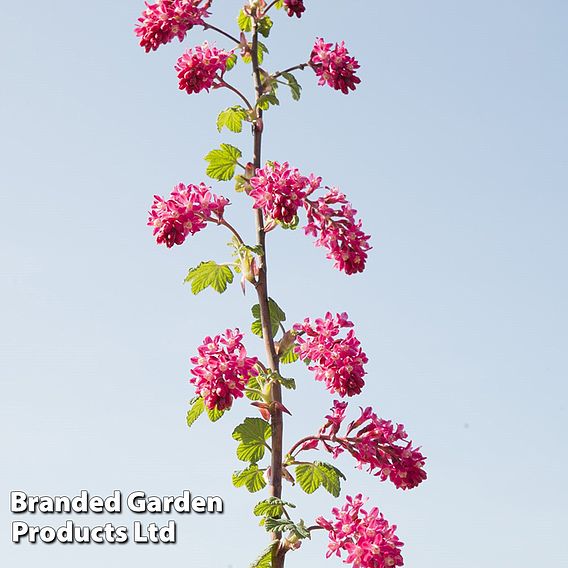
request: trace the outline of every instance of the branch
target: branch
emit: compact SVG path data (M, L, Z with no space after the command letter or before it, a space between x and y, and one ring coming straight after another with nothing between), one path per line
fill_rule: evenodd
M229 39L239 45L241 44L240 40L239 40L230 34L217 27L212 25L208 23L204 23L203 26L204 30L206 30L210 29L215 31L221 34Z
M241 98L248 108L248 109L252 111L254 110L251 104L244 94L235 87L230 84L227 82L221 77L219 77L219 85L227 88L236 94Z

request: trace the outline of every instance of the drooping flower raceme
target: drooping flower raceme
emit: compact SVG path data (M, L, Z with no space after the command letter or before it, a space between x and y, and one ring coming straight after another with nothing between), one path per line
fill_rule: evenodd
M183 243L188 235L194 235L205 227L208 222L220 222L223 216L225 206L230 202L226 198L214 194L202 182L199 186L178 184L167 200L155 194L153 203L149 212L148 225L153 227L153 233L156 237L158 244L165 243L169 249L175 244L179 245Z
M315 449L320 445L335 457L346 451L357 460L359 469L365 469L376 476L382 481L389 480L398 488L405 490L417 487L427 476L424 467L426 459L417 448L413 447L403 426L378 417L370 407L361 410L361 416L347 426L345 433L339 434L345 419L347 403L334 400L334 406L330 415L326 416L326 422L317 435L300 447L300 451Z
M205 42L202 46L198 46L188 49L178 60L175 67L179 81L179 90L185 90L188 94L197 93L203 90L208 90L212 87L218 72L223 73L226 69L227 61L231 55L230 52L217 48Z
M308 317L303 323L294 325L294 331L299 334L296 341L295 352L302 360L309 360L308 368L314 372L316 380L323 381L329 391L342 397L356 395L360 393L364 384L364 364L369 361L362 349L359 341L355 336L354 331L350 329L344 337L338 337L342 328L351 328L353 324L345 313L334 316L328 312L324 318L319 318L312 322Z
M176 37L181 42L192 27L203 24L205 18L209 16L208 10L212 0L159 0L153 4L146 4L146 8L139 19L134 32L140 39L140 44L146 51L157 50L159 46L169 43Z
M345 195L335 188L328 188L327 194L316 201L307 202L306 207L308 219L308 223L305 228L305 233L316 237L315 245L324 247L328 249L327 258L334 260L334 266L348 275L364 271L368 253L371 248L369 242L370 236L364 233L362 229L362 222L354 217L357 212L347 200Z
M233 330L227 329L224 334L205 338L202 345L198 349L198 356L191 358L191 362L194 366L191 370L190 382L196 386L196 394L203 397L205 405L209 410L228 410L232 405L234 398L241 398L245 388L250 378L259 374L255 366L259 360L255 357L248 357L246 350L242 342L243 334L237 329Z
M300 18L302 14L305 10L305 6L304 5L303 0L284 0L284 7L289 17L293 17L294 15Z
M319 78L319 85L327 84L334 89L346 94L355 89L360 80L356 75L356 71L360 66L356 59L350 56L343 42L334 44L327 43L321 38L317 38L312 51L309 62L314 71Z
M248 193L254 200L254 207L263 210L264 214L275 220L291 224L300 207L304 206L304 200L307 195L319 187L321 183L321 178L316 178L312 175L308 177L301 175L298 169L290 167L288 163L281 164L277 162L265 164L265 167L257 170L255 176L250 179L252 190Z
M367 512L363 507L367 499L359 494L354 497L347 496L346 501L342 508L333 508L331 512L333 518L328 520L320 516L316 522L321 527L328 531L330 541L328 547L327 558L333 555L344 557L344 563L352 564L353 568L391 568L403 565L401 550L403 544L395 534L396 525L390 525L376 507Z

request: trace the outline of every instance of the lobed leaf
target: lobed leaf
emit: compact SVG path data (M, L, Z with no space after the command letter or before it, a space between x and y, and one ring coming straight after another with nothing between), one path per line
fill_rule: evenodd
M274 542L251 564L249 568L272 568L272 558L273 548L279 543Z
M291 92L293 100L298 101L301 97L301 92L302 88L293 74L288 72L285 72L280 75L286 80Z
M195 268L190 269L184 281L186 283L191 282L192 293L197 294L209 287L213 288L217 293L222 293L226 291L227 285L233 282L234 277L233 273L229 267L225 265L220 265L213 261L203 261Z
M253 511L255 516L261 516L272 517L279 518L283 513L284 507L295 508L295 505L291 503L283 501L276 497L269 497L271 498L258 502Z
M211 422L215 422L219 420L224 414L226 410L211 409L213 410L211 410L207 408L206 410L209 418Z
M236 133L242 132L242 122L248 118L248 113L243 107L236 105L223 111L218 115L217 122L217 128L220 133L223 127L225 127L229 130Z
M321 485L335 497L339 496L341 490L340 483L340 479L346 479L341 471L329 464L321 462L315 462L308 464L301 464L296 467L296 478L300 486L306 493L310 494L317 490Z
M240 460L255 463L261 460L264 456L266 448L266 440L270 438L271 434L271 427L269 423L260 418L246 418L243 422L235 428L232 435L234 439L240 442L237 448L237 456Z
M272 298L269 298L269 308L272 331L272 336L275 337L282 322L286 321L286 317L285 313ZM252 324L251 329L254 334L260 337L263 337L260 310L260 304L256 304L251 308L252 314L255 319Z
M244 486L252 493L260 491L267 485L263 474L263 470L259 470L257 464L253 464L244 470L234 472L232 478L233 485L236 487L240 487Z
M208 163L206 172L209 177L221 181L227 181L233 178L238 160L242 156L242 152L237 148L231 145L223 143L219 149L215 149L208 153L204 158Z
M200 396L195 398L191 401L191 405L190 409L187 414L187 423L188 427L191 427L195 421L199 418L205 409L204 399Z

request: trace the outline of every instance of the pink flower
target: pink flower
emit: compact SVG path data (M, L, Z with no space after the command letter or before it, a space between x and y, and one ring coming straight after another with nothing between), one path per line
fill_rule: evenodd
M348 94L350 89L355 91L356 85L360 83L360 79L355 75L356 71L360 66L356 59L350 56L343 42L336 44L332 49L332 43L325 43L322 38L317 38L310 56L310 64L316 74L319 78L319 85L327 84L335 90L339 90L345 94Z
M284 7L287 12L288 16L293 17L295 14L299 19L305 10L305 7L302 0L284 0Z
M208 222L219 222L222 218L225 206L230 202L225 198L211 193L209 188L202 183L198 186L191 184L187 186L181 183L176 185L169 199L166 200L155 194L153 204L149 212L148 225L153 227L153 233L156 237L158 244L165 243L169 249L175 244L181 245L188 235L194 235L205 227Z
M224 334L205 338L202 345L198 349L198 356L191 358L191 362L194 366L191 370L190 382L196 386L196 394L204 398L205 405L208 409L227 410L232 406L233 399L243 397L243 392L250 378L258 374L255 366L258 361L257 357L247 357L246 349L242 343L243 334L238 329L232 330L227 329Z
M192 27L196 25L202 25L204 19L210 15L207 11L213 0L159 0L154 4L146 4L146 8L139 19L135 29L136 34L140 38L140 44L146 51L157 50L159 46L169 43L176 37L181 42Z
M363 506L368 499L359 494L354 497L347 496L345 505L340 509L334 507L331 512L334 518L330 520L320 517L316 521L318 525L328 531L330 542L328 546L327 558L333 555L340 556L345 556L344 563L352 564L353 568L390 568L403 565L403 560L400 553L403 544L395 534L396 525L390 525L376 507L367 512Z
M368 241L371 237L363 232L361 220L357 221L355 217L357 211L352 208L345 195L335 188L328 188L328 193L316 201L308 201L306 204L308 223L305 228L305 232L316 237L316 245L328 248L327 258L335 260L334 267L349 275L364 271L367 258L367 253L371 248Z
M283 164L273 162L268 164L263 168L257 170L255 176L250 179L251 190L249 194L255 200L254 207L263 210L264 214L276 220L286 223L291 223L297 214L299 208L303 206L305 197L320 185L322 178L316 178L312 175L308 177L302 176L296 168L291 168L287 162Z
M184 90L189 94L194 93L198 93L203 90L208 90L212 87L218 72L224 73L227 61L231 54L225 50L221 50L205 42L202 46L198 46L192 49L188 49L178 60L175 67L179 81L179 89Z
M338 314L334 317L328 312L323 319L319 318L313 322L308 318L301 324L294 325L294 330L298 333L297 344L294 348L300 359L309 361L308 368L315 372L315 379L325 383L328 390L332 393L337 393L342 397L355 395L360 393L364 384L363 378L366 373L363 366L369 360L362 350L359 340L355 336L353 330L349 330L343 339L338 337L342 328L352 327L353 323L348 320L347 314Z
M390 480L396 487L404 490L416 487L427 477L424 467L426 459L421 453L418 448L414 448L405 431L404 426L378 417L370 407L361 410L360 417L349 424L344 434L338 435L345 418L347 403L335 401L331 415L326 416L327 420L315 438L319 442L300 449L314 449L320 444L335 457L346 451L357 460L359 469L364 469L380 478L381 481Z

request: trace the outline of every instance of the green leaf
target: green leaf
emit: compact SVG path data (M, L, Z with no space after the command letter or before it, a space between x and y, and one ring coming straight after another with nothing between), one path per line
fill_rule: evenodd
M269 298L269 308L272 330L272 336L275 337L278 332L279 327L282 322L286 321L286 316L283 311L273 299ZM259 337L263 337L259 303L255 305L251 308L252 314L255 319L252 324L251 328L253 333Z
M251 376L247 384L248 389L260 390L261 386L258 380L257 376ZM258 394L254 392L245 391L246 396L249 400L256 401L261 400L262 397Z
M283 0L277 0L274 6L277 9L281 9L283 6Z
M266 486L266 482L263 475L263 470L259 470L257 464L253 464L244 470L234 472L232 478L233 485L236 487L246 486L249 492L258 492Z
M327 491L335 497L339 497L341 490L341 479L345 480L346 479L343 473L332 465L327 463L317 462L320 470L323 474L322 479L322 485Z
M237 63L238 59L237 55L233 52L228 58L226 64L226 71L229 71L234 68Z
M300 100L302 88L293 74L288 72L284 72L281 76L285 78L291 91L293 100L297 101Z
M272 554L273 548L279 543L274 542L251 564L249 568L272 568Z
M267 93L258 98L257 106L263 110L268 110L271 105L279 105L279 101L274 93Z
M294 346L292 346L289 350L280 357L280 362L283 364L289 364L293 363L299 359L299 357L294 351Z
M282 532L290 530L294 528L296 524L292 521L287 519L281 519L269 517L265 521L265 529L269 532Z
M235 178L235 191L239 192L243 192L247 189L248 185L248 180L242 175L237 175Z
M295 505L291 503L283 501L276 497L271 497L267 499L259 502L255 507L253 511L255 516L262 516L278 518L283 514L284 507L295 508Z
M259 33L266 38L268 38L272 27L273 26L273 22L269 16L266 16L259 20L257 28Z
M321 462L315 462L310 464L301 464L296 467L296 478L300 486L306 493L311 494L321 486L334 496L338 497L340 493L340 479L345 479L343 473L333 466L329 464Z
M211 422L215 422L219 420L224 414L226 410L211 409L213 410L211 410L207 408L206 410L209 418Z
M220 113L217 119L217 127L220 133L223 127L225 127L231 131L239 134L242 130L242 122L247 119L248 115L247 111L241 106L237 105L229 108Z
M238 160L242 155L242 152L237 148L231 145L223 143L221 144L219 149L213 150L206 155L204 159L209 163L206 172L209 177L221 181L227 181L233 178Z
M202 262L195 268L190 269L187 276L183 282L191 282L192 293L197 294L210 286L219 293L225 292L228 284L233 282L234 277L233 273L229 267L225 265L220 265L213 261Z
M245 13L242 8L237 19L238 25L241 30L245 32L251 32L252 30L253 22L251 17Z
M295 390L296 388L296 383L294 379L292 378L286 378L280 375L279 374L277 379L280 384L285 388L289 390Z
M294 523L293 521L286 519L280 519L267 517L264 524L266 530L269 532L281 532L290 531L300 539L311 538L311 536L302 519L299 523Z
M191 402L191 407L187 414L187 423L188 427L191 427L195 421L199 418L204 411L205 407L203 398L201 396L194 398Z
M264 456L266 448L266 440L270 438L271 434L271 427L269 423L260 418L246 418L243 423L236 427L232 435L234 439L240 442L237 448L237 456L239 460L255 463L261 460Z
M295 214L290 223L286 223L282 221L278 221L280 225L283 229L290 230L296 230L299 225L300 221L299 216Z
M266 45L259 41L258 42L257 50L258 58L258 64L262 64L264 57L264 53L268 54L269 51ZM252 61L251 53L247 52L242 56L245 63L251 63Z

